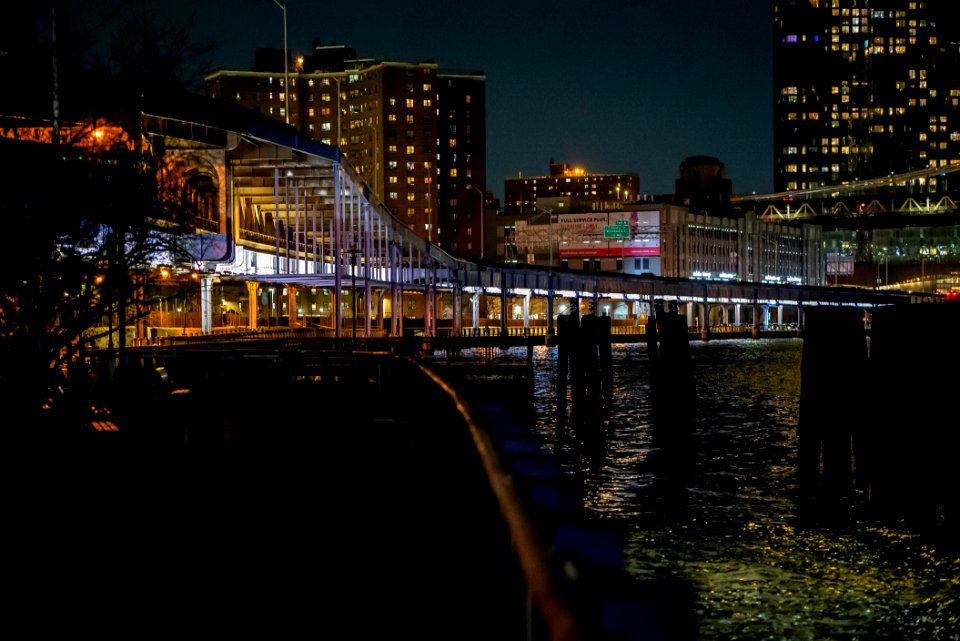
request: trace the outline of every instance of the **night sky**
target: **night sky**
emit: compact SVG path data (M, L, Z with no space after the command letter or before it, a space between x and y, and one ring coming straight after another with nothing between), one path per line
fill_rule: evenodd
M465 2L454 0L368 0L356 3L309 0L280 0L287 8L288 46L293 51L308 52L314 39L355 47L358 56L411 61L433 59L442 70L483 71L487 80L487 186L501 200L506 177L547 174L550 160L578 164L595 173L637 172L644 194L672 193L681 161L691 155L710 155L722 160L735 193L772 192L772 0L599 0L584 2L526 0ZM194 39L219 43L210 60L215 67L247 69L252 66L255 47L283 47L283 12L273 0L196 0L162 5L183 19L195 16Z

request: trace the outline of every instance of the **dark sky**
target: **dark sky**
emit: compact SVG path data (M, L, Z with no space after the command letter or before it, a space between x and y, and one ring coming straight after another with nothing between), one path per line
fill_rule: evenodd
M444 70L481 70L487 78L488 189L501 199L505 177L547 174L550 160L583 165L589 172L637 172L643 193L670 193L682 159L694 155L716 156L724 163L735 193L772 191L772 94L771 63L772 0L602 0L586 1L494 0L367 0L353 3L312 0L280 0L286 5L289 49L307 52L314 39L353 46L360 57L412 60L432 59ZM195 18L194 39L219 42L211 62L227 68L250 68L255 47L283 47L283 12L273 0L197 0L165 5L172 11Z

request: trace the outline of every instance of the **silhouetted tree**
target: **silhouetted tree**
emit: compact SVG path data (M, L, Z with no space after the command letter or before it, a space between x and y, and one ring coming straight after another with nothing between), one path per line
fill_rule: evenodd
M191 213L179 182L169 179L175 168L140 136L141 100L153 93L169 94L190 90L195 81L183 74L212 45L190 45L190 19L180 26L156 19L148 5L125 5L94 18L92 31L80 21L53 20L59 11L77 3L56 3L43 9L58 28L46 47L41 37L21 39L35 52L48 52L49 68L56 70L58 60L69 60L67 77L53 73L66 93L51 92L65 108L59 113L53 102L0 102L0 165L4 196L0 201L8 258L0 274L0 398L7 408L32 414L57 405L63 391L83 386L70 377L70 365L77 362L86 343L112 328L122 328L147 311L141 294L157 276L153 267L165 256L178 256L183 232L190 227Z

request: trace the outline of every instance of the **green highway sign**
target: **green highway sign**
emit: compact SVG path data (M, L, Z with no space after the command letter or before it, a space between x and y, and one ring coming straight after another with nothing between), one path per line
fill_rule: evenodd
M628 224L618 224L614 225L604 225L604 239L623 238L630 238L630 228Z

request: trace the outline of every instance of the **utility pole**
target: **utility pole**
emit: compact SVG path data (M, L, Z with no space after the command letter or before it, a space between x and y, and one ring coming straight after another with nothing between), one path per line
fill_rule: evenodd
M287 8L277 0L273 0L276 5L282 10L283 16L284 38L284 86L285 108L285 122L290 125L289 91L290 93L289 73L288 69L289 59L287 33Z

